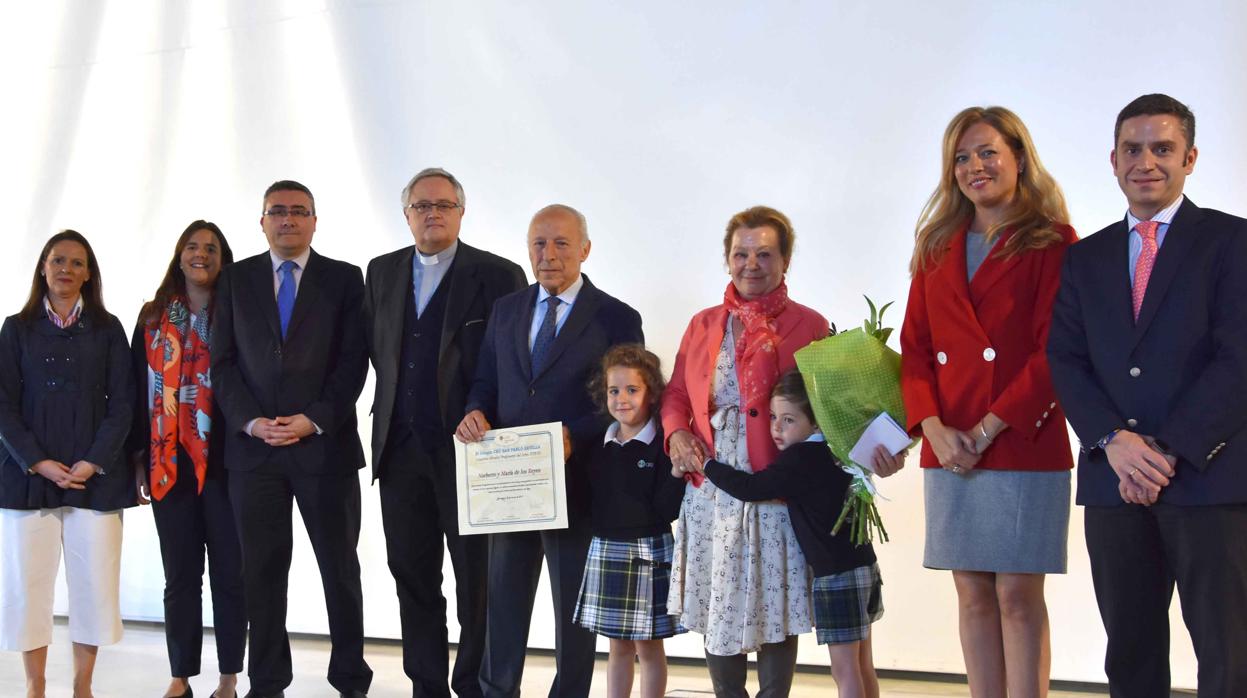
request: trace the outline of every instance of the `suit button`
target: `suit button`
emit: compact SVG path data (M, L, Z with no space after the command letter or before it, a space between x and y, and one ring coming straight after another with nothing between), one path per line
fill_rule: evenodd
M1037 428L1041 428L1042 426L1042 421L1038 421L1035 423L1035 427Z
M946 353L942 351L937 353L936 358L939 364L943 365L947 364L948 357Z
M413 338L417 338L417 339L421 337L421 334L419 333L413 333Z
M996 353L994 349L989 347L984 350L983 355L984 359L989 362L993 361L996 357Z
M1142 372L1140 368L1136 366L1137 367L1132 367L1129 371L1130 376L1136 378L1140 376Z
M758 410L755 408L751 408L748 413L750 417L757 417L758 415Z
M535 396L535 389L530 389L530 396Z
M1042 415L1043 418L1048 418L1050 413L1047 411L1045 411Z
M280 348L274 350L273 354L277 357L281 357L282 353Z
M415 363L413 362L409 362L408 364L408 368L410 369L414 369L415 367Z
M1138 423L1137 420L1133 418L1126 419L1127 426L1131 428L1136 428Z
M1049 406L1049 409L1053 409L1056 408L1057 404L1056 402L1051 402Z

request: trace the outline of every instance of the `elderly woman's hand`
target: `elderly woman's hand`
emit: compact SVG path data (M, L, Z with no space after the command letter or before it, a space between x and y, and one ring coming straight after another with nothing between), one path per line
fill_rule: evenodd
M923 436L930 444L941 466L957 474L973 469L981 457L975 450L975 440L966 433L943 424L939 417L933 416L922 420Z
M702 464L707 456L707 449L704 444L685 428L671 434L668 440L669 451L673 465L673 472L678 474L700 472Z

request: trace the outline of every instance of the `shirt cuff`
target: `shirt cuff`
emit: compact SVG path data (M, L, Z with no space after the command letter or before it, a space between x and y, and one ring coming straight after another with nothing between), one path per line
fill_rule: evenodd
M254 418L245 424L243 428L244 433L249 436L255 436L252 432L253 427L257 421L258 422L260 418Z

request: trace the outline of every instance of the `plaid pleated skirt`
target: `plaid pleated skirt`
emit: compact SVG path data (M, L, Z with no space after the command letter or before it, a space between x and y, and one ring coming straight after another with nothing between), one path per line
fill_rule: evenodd
M616 639L646 640L667 638L685 630L677 626L676 618L666 613L674 540L670 533L633 540L607 540L595 536L591 543L573 622L599 635Z
M852 569L841 573L815 578L811 590L815 615L816 636L818 644L839 644L863 640L869 636L870 625L881 618L884 611L881 591L882 581L878 563Z

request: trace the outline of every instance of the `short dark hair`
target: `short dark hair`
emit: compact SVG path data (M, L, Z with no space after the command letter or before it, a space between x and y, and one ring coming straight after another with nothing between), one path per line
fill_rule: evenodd
M286 191L298 191L307 195L312 204L312 213L315 214L315 201L314 196L309 188L301 183L293 180L279 180L270 185L266 190L264 194L263 201L267 201L268 197L275 192Z
M771 392L771 398L781 398L798 407L813 424L818 425L816 421L802 375L797 369L792 369L780 376Z
M1184 104L1165 94L1156 93L1140 96L1124 107L1118 115L1115 123L1114 136L1114 148L1116 148L1123 122L1128 119L1140 116L1163 115L1171 115L1178 118L1186 141L1187 151L1195 145L1195 118L1193 112Z
M108 314L103 302L101 272L97 258L90 244L82 234L69 228L52 236L45 244L36 262L27 302L17 316L25 323L31 324L44 314L43 302L48 290L47 280L43 275L43 266L55 245L61 242L68 241L80 244L86 250L88 269L90 278L83 283L80 292L83 303L82 315L97 323L105 322Z
M635 369L640 373L646 386L648 407L652 416L656 415L666 383L662 373L660 359L641 344L629 343L612 346L604 355L589 385L590 397L606 412L606 374L612 368L619 367Z

